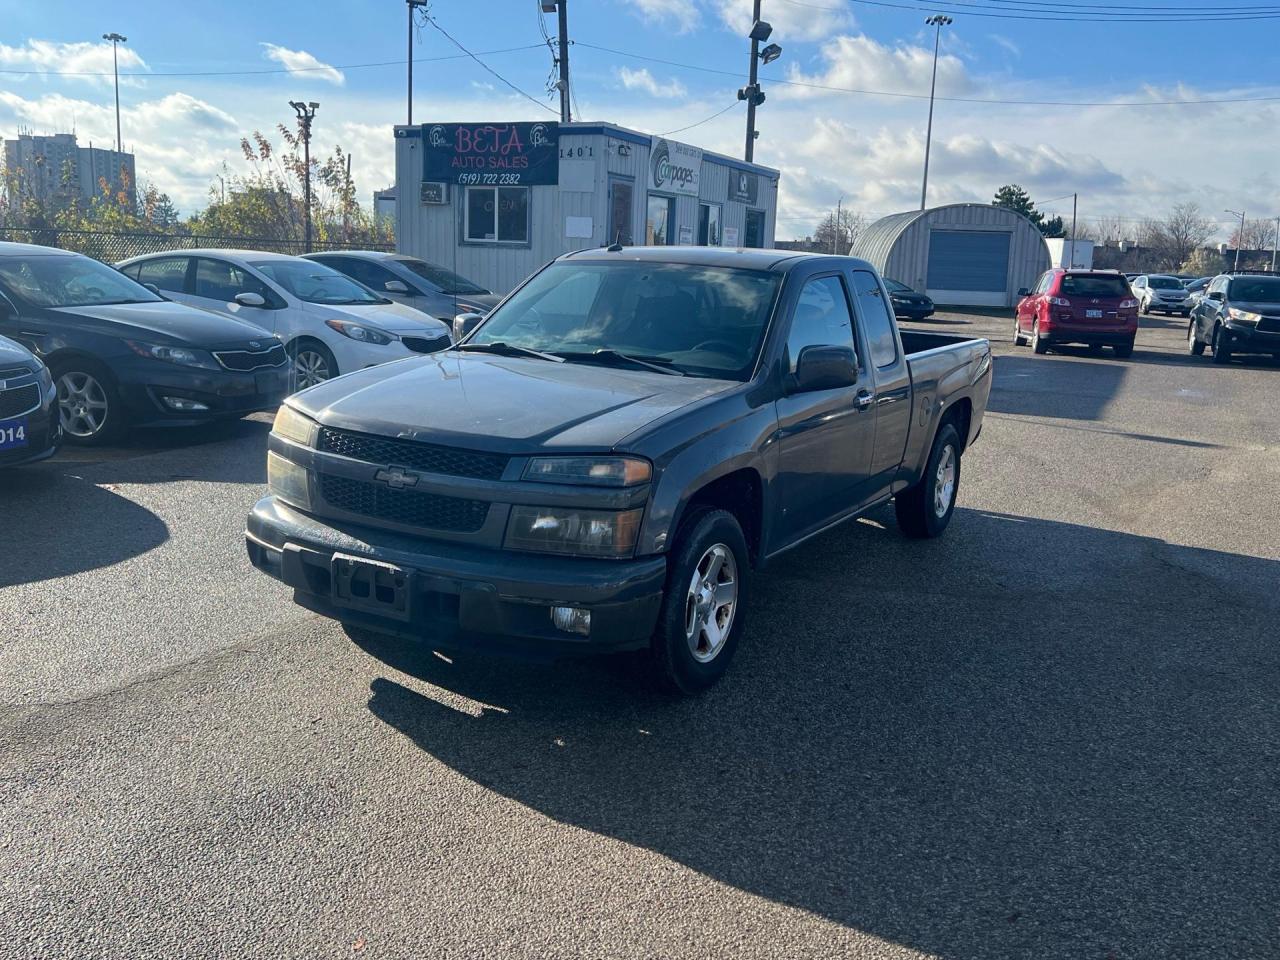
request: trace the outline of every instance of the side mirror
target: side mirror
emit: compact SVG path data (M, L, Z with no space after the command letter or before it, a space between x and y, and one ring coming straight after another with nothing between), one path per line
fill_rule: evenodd
M1026 297L1030 295L1030 288L1020 288L1017 292L1018 297Z
M796 365L792 393L804 393L850 386L857 382L856 359L853 350L847 347L824 345L815 345L802 348Z
M404 295L408 295L410 292L408 285L402 281L393 279L389 280L384 283L384 289L386 292Z
M1217 302L1222 302L1225 298L1223 291L1214 291L1207 294L1207 298Z
M266 301L261 295L253 292L240 292L235 295L233 299L237 303L243 306L250 307L262 307L266 305Z
M455 343L460 341L474 330L485 318L483 314L475 313L464 313L456 316L453 322L453 335Z
M157 296L163 296L163 295L160 289L156 284L150 282L142 284L145 289Z

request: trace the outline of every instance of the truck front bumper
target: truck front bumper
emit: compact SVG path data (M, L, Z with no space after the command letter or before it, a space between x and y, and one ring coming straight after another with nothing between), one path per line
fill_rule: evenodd
M250 561L258 569L293 588L295 602L315 612L347 624L447 648L482 648L521 656L542 657L637 649L646 646L655 627L666 577L666 556L619 561L566 558L458 546L362 527L340 527L321 522L269 496L256 503L247 521L246 540ZM341 598L334 557L371 561L404 572L406 600L399 609L376 610L376 604ZM591 612L586 634L564 631L553 624L552 608L571 607Z

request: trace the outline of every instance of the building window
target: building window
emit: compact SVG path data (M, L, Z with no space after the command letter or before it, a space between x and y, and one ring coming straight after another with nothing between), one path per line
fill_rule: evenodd
M675 198L650 194L647 199L646 245L672 245L676 242L674 238L675 216Z
M465 202L465 238L470 242L511 243L529 243L529 187L467 187Z
M760 248L764 246L765 226L765 214L764 210L748 209L745 215L745 227L742 245L747 248Z
M709 246L721 246L721 214L722 208L720 204L700 203L697 241L698 245Z

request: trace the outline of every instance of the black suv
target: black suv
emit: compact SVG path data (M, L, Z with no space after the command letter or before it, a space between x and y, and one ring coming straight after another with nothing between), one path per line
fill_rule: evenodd
M1211 346L1214 362L1227 364L1235 353L1266 353L1280 359L1280 275L1220 275L1210 282L1204 295L1193 308L1188 329L1188 347L1192 355L1203 355L1206 345Z

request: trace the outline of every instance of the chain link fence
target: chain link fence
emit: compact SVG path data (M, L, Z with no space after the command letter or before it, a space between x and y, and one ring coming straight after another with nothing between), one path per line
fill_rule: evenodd
M305 241L273 238L199 235L177 235L154 233L118 233L72 230L0 227L0 240L41 245L77 252L107 263L114 263L143 254L185 249L208 248L249 249L296 255L307 252ZM312 250L368 249L394 252L394 243L350 243L314 240Z

